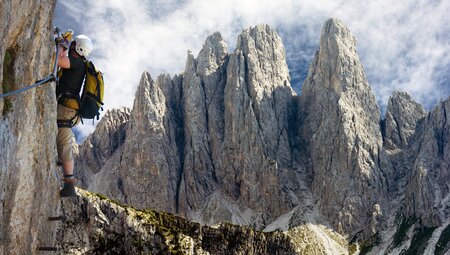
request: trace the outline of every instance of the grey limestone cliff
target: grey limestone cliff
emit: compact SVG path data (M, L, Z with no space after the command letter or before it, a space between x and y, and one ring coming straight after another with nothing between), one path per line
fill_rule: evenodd
M93 179L92 176L100 171L110 159L120 152L126 139L126 131L128 126L128 122L130 118L130 109L123 107L124 108L111 110L105 113L105 114L95 128L99 131L88 136L84 142L76 156L75 165L75 169L80 169L84 170L77 173L79 181L78 185L82 187L88 187Z
M161 75L154 81L147 72L143 74L136 93L136 98L129 117L113 121L110 114L91 137L105 137L103 143L96 143L91 138L79 148L82 152L78 172L93 173L86 182L88 189L105 194L124 203L141 208L152 208L178 214L203 224L226 222L255 226L267 230L305 228L313 231L325 254L355 253L386 254L436 252L443 255L449 248L449 172L448 123L448 99L428 113L406 93L396 91L389 100L385 120L381 115L356 51L356 43L348 28L338 19L330 19L324 23L318 51L312 61L300 97L292 91L282 43L275 31L264 24L244 30L238 37L235 50L229 53L219 32L209 36L196 58L189 51L184 74L173 76ZM341 250L345 245L334 245L325 229L333 229L347 236L348 250ZM107 144L114 144L114 149L107 149Z
M78 197L64 201L62 208L67 217L58 230L58 254L199 254L277 254L281 255L338 253L345 254L347 249L345 238L323 227L313 226L305 226L282 232L278 231L265 233L246 226L240 226L228 224L220 224L213 226L203 226L172 214L148 210L137 210L128 206L121 205L101 195L78 189ZM321 238L326 238L322 244Z
M177 107L172 104L176 102L176 98L170 98L180 91L180 84L175 76L173 81L167 76L160 76L155 83L148 73L144 73L136 94L136 98L123 134L126 138L109 161L92 178L93 184L88 186L93 190L100 191L107 195L141 208L151 207L167 211L175 212L176 204L176 192L180 177L180 162L177 143L178 131L175 126L179 115ZM108 122L104 124L112 127L115 123ZM93 147L87 150L97 150ZM85 171L81 167L80 172Z
M367 254L447 254L450 248L450 126L449 121L450 97L428 112L405 93L396 91L389 100L385 120L381 115L357 54L355 39L340 20L331 19L325 22L318 50L312 62L300 97L292 90L283 45L275 30L266 25L259 25L245 30L238 36L236 48L230 53L220 33L209 35L197 57L188 52L185 70L180 76L161 75L154 79L147 72L143 73L132 109L123 108L109 111L81 146L76 161L76 173L82 187L105 194L128 205L124 206L103 197L80 190L77 198L63 200L60 207L56 163L56 108L54 84L50 83L17 95L0 99L0 254L36 254L39 246L54 246L57 234L59 251L67 253L141 252L195 254L269 254ZM16 90L50 74L52 61L51 18L55 5L54 1L0 1L0 93ZM229 225L203 226L166 213L158 213L147 208L174 213L203 224L212 225L223 222L231 222L266 230L267 234L251 228ZM70 216L61 224L47 221L49 216Z
M408 147L411 137L415 132L420 120L421 120L425 117L426 113L425 109L419 104L411 99L411 98L406 92L395 92L389 99L386 112L385 127L385 146L390 149L394 149L398 147Z
M366 228L369 219L374 215L381 216L383 201L385 193L383 171L380 167L379 159L382 146L382 136L379 125L380 119L380 112L357 55L355 41L349 30L339 20L331 19L326 22L322 31L319 49L316 53L309 70L300 99L301 136L305 143L305 163L310 171L312 179L312 191L317 201L319 210L327 216L341 232L355 233Z
M231 54L227 70L227 83L225 89L225 127L224 154L225 162L221 169L220 179L224 182L224 187L233 198L241 200L252 209L275 215L284 212L291 207L291 202L289 197L283 190L284 183L281 177L284 170L292 165L292 153L289 141L288 119L289 113L288 109L292 101L294 93L290 86L288 70L282 43L275 31L265 25L259 25L254 28L245 30L238 38L236 50Z
M35 254L38 246L53 246L56 225L48 222L47 217L54 215L58 204L58 182L55 176L56 166L56 104L54 83L49 83L38 88L12 96L0 99L0 250L0 254ZM55 1L46 0L42 1L18 1L0 0L0 93L6 93L23 87L49 75L52 70L52 57L54 53L54 44L52 40L52 19Z
M197 58L188 52L186 67L182 76L161 75L154 81L149 74L144 73L137 91L135 101L126 130L126 138L118 155L112 166L98 161L92 164L104 165L104 170L95 175L89 188L141 208L155 208L192 217L209 205L206 201L221 199L233 202L235 206L251 209L254 220L281 214L292 207L291 197L283 191L284 183L280 178L293 164L288 116L294 93L290 86L284 50L280 39L274 30L265 25L259 25L254 28L244 30L238 39L236 50L230 55L220 34L216 33L208 37ZM225 206L220 213L205 218L201 221L232 221L235 212ZM79 149L89 155L98 155L97 149L88 142ZM97 180L102 176L114 177L112 183L103 183ZM104 136L103 132L99 127L93 136ZM90 161L83 155L79 161ZM83 165L79 164L81 172L85 172Z
M442 102L430 112L426 116L417 131L416 138L412 143L409 153L411 161L411 172L409 175L408 185L406 189L406 215L419 218L426 226L438 226L450 220L450 188L449 184L450 176L450 122L448 122L450 110L450 98Z
M441 103L429 112L425 112L421 106L412 100L410 96L405 93L395 92L389 101L386 117L384 121L385 137L384 137L386 153L390 161L390 186L388 196L390 200L391 213L386 219L387 227L380 232L377 244L368 254L396 254L400 253L415 254L447 254L450 247L450 217L450 209L449 204L450 194L448 184L449 177L448 136L450 129L446 120L450 98Z

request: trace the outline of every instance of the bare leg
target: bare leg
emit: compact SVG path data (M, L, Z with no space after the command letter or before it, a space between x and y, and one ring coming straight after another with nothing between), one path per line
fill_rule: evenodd
M68 161L70 162L63 163L63 167L64 175L73 175L74 163L73 161Z
M64 174L64 185L60 192L61 197L76 196L75 188L74 184L75 180L73 176L74 168L73 153L73 149L75 142L74 136L71 128L63 127L59 127L57 137L57 146L59 159L62 161L62 165ZM76 113L76 111L58 104L58 116L57 116L59 120L70 120Z

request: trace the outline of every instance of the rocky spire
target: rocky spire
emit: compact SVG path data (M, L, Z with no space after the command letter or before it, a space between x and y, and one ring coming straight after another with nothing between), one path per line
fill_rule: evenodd
M217 69L224 63L225 59L228 54L227 46L220 33L217 32L207 37L202 49L199 53L196 60L197 64L196 73L201 76L204 80L207 76L217 72ZM211 86L213 88L217 86ZM212 83L208 85L213 85Z
M386 114L385 127L385 137L384 141L387 148L391 149L400 148L408 146L411 136L413 135L420 120L425 117L426 113L423 106L412 100L408 94L404 92L396 92L389 98Z
M412 217L417 217L425 226L437 226L446 221L450 221L450 209L448 206L450 199L450 191L448 185L450 178L450 97L445 101L440 103L428 114L419 127L414 140L411 144L411 149L409 153L409 159L412 165L406 190L406 198L404 209L405 215Z
M373 214L383 192L380 167L378 162L379 152L382 146L382 138L379 125L380 119L380 113L376 101L365 76L363 68L356 52L356 43L348 28L340 21L336 19L331 19L325 22L320 39L320 46L310 67L306 81L302 88L302 94L300 100L301 119L302 123L300 132L306 144L307 165L313 180L311 187L319 205L319 209L332 221L339 231L354 233L364 228L368 220Z
M137 94L131 115L131 123L127 136L132 137L127 141L124 151L124 157L121 163L122 167L121 173L124 178L123 189L125 194L127 194L127 202L131 204L135 204L141 207L148 207L157 208L168 211L175 211L177 198L177 186L180 180L179 172L181 165L180 161L177 140L176 125L178 125L177 108L169 108L168 99L175 96L180 88L181 84L174 84L170 77L163 78L159 78L157 84L153 81L148 73L144 73L136 94ZM171 87L171 93L166 95L160 87Z
M204 199L212 193L217 187L216 169L221 157L221 149L223 138L223 93L226 77L225 72L227 52L226 45L219 33L215 33L207 38L203 47L196 59L189 53L184 73L183 86L183 110L184 128L183 167L182 182L180 188L180 201L181 211L186 211L188 209L199 209L204 203Z
M410 235L399 243L392 242L391 233L403 236L402 225L397 228L396 215L405 223L409 217L418 219L414 226L420 236L423 226L440 226L432 236L444 236L450 222L447 204L450 199L447 181L449 177L448 118L448 99L427 115L421 106L414 102L405 93L395 93L390 99L385 123L380 125L380 112L357 55L355 41L346 27L338 19L329 19L324 25L319 48L311 65L301 96L297 97L291 88L281 40L274 30L263 24L245 30L239 35L236 49L229 54L219 32L209 36L197 58L189 52L184 74L177 76L162 75L154 82L148 73L144 73L137 91L134 106L126 125L125 141L114 150L100 149L107 141L87 143L99 148L85 150L84 157L90 157L109 158L93 177L89 189L100 192L134 206L175 212L202 223L232 222L260 227L269 225L267 229L283 229L317 223L323 224L366 243L373 241L371 237L385 235L379 251L395 248L414 251ZM111 128L111 134L99 124L99 137L117 137L119 128ZM432 242L421 250L436 246L438 241L435 237ZM314 232L319 229L312 225Z
M183 81L183 103L185 131L185 137L183 177L180 190L180 205L194 211L203 206L216 203L204 203L205 198L215 192L221 192L235 200L243 201L244 207L261 210L260 194L265 192L271 194L263 205L271 214L275 211L280 212L286 209L284 196L279 187L279 172L277 161L281 169L292 163L288 138L287 109L293 93L290 85L284 50L280 38L272 29L265 25L260 25L244 31L239 37L236 50L230 56L226 52L226 47L220 34L216 33L208 37L197 58L189 54ZM257 180L257 176L266 176L264 180ZM213 217L223 218L222 214ZM211 196L212 199L223 196ZM187 202L187 206L183 206L183 201Z
M161 210L174 212L176 210L177 188L179 181L180 162L177 141L176 143L177 107L169 107L173 101L172 97L179 96L180 84L175 81L180 81L176 76L173 80L166 76L158 77L157 82L153 81L148 73L144 73L142 77L136 93L136 97L126 131L126 139L121 152L112 161L107 170L99 172L95 177L90 189L101 192L139 208L156 208ZM104 182L105 178L114 182Z
M289 207L288 196L280 190L282 183L280 177L287 166L292 165L292 157L289 145L288 130L288 107L292 100L293 93L289 81L289 75L282 43L275 31L266 25L259 25L253 28L247 29L238 37L237 49L231 54L227 70L227 83L225 89L225 128L224 153L223 158L224 164L218 175L227 194L236 199L242 200L247 206L273 214L281 213ZM263 194L267 194L263 199Z
M172 78L165 76L159 77L155 84L148 74L144 74L137 92L126 135L118 166L107 172L108 178L118 179L111 187L95 180L90 188L139 207L149 207L191 215L206 209L211 199L223 198L223 202L230 200L243 208L249 208L270 216L284 212L290 207L289 195L282 191L283 183L280 178L288 172L293 163L289 134L288 115L293 93L289 83L289 76L282 43L275 31L263 24L246 30L239 36L237 49L228 55L226 45L219 32L209 36L197 58L189 52L184 75ZM201 219L209 222L219 219L232 222L233 212L223 209L227 212ZM92 178L99 180L107 171L102 171Z
M81 146L79 146L79 153L76 157L75 162L75 172L76 178L80 181L77 185L84 187L88 187L93 175L101 171L103 167L111 158L116 153L122 149L122 146L126 139L126 130L130 115L130 109L126 107L107 111L98 124L94 132L88 136Z

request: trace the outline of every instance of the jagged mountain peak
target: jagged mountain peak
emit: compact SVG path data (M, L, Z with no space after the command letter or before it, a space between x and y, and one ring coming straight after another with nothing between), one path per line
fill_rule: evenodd
M395 90L394 92L393 90L392 96L391 94L390 100L412 100L411 96L406 92L404 91Z
M237 39L236 53L242 52L243 56L246 56L246 62L248 70L265 70L258 75L263 79L267 81L274 77L280 81L273 84L268 84L262 80L257 81L261 85L274 87L282 85L291 87L289 83L282 83L286 80L290 81L289 71L287 65L284 47L281 39L275 30L268 25L264 24L260 24L256 26L244 29ZM251 83L252 79L249 79L251 87L256 85ZM253 71L249 73L252 75Z
M95 131L91 134L90 134L79 148L79 152L76 156L75 164L75 169L85 169L77 173L78 178L80 181L78 185L82 187L89 187L93 175L100 172L104 165L113 157L116 152L120 151L122 146L126 139L126 132L131 110L127 107L121 107L123 108L108 110L97 125Z
M140 96L141 95L150 96L148 91L153 81L153 80L150 73L145 71L145 72L142 73L138 87L136 93L136 98L139 98Z
M323 77L324 79L318 80L314 83L309 83L305 80L305 84L302 88L302 93L313 93L321 88L331 90L335 92L338 98L343 91L349 89L362 90L375 100L374 96L366 79L364 71L356 51L356 41L347 27L339 20L334 18L326 21L322 29L319 48L309 70L308 77L312 78L316 77L318 78ZM353 78L358 78L358 80L352 79Z
M224 56L227 55L228 51L226 43L223 38L220 32L216 32L209 36L208 36L204 44L202 49L199 54L199 57L207 56L208 53L212 55L217 59L223 59Z
M330 44L329 49L337 49L340 51L350 50L355 49L356 45L356 41L349 29L342 21L336 18L331 18L324 22L323 28L321 34L321 44Z
M228 54L227 46L222 36L219 32L216 32L211 35L207 37L203 46L196 58L190 50L188 50L186 63L185 68L185 76L190 75L198 75L204 78L213 73L223 63L225 59Z
M335 215L338 210L340 217L333 220L336 227L341 231L356 231L364 226L370 216L381 201L379 196L365 190L381 185L383 181L379 167L379 152L382 145L382 137L379 124L380 120L380 114L378 106L365 76L364 71L356 51L355 41L349 30L343 23L336 19L330 19L324 24L320 41L320 46L310 67L300 98L300 111L299 118L301 122L299 132L307 145L305 149L306 164L311 171L313 178L312 190L319 202L319 208L326 215Z
M116 137L123 135L125 123L128 122L130 114L130 108L126 107L122 107L120 108L108 110L97 125L96 130L98 131L89 135L83 143L88 147L94 147L99 148L106 151L107 150L112 149L111 154L116 148L117 150L118 145L123 143L124 137ZM108 138L102 137L98 136L98 134L106 134ZM118 144L113 144L117 142ZM118 130L121 129L121 131Z
M134 104L131 113L131 118L142 117L142 115L147 116L149 120L153 120L161 118L164 112L160 111L154 111L155 107L158 107L161 102L165 102L165 98L164 91L161 85L166 81L163 76L155 81L148 72L143 72L141 76L140 82L137 89ZM156 125L157 120L156 122L151 122ZM134 119L135 123L137 121L139 120Z
M392 109L396 104L412 104L414 108L420 109L421 112L426 113L426 111L423 106L414 100L411 96L411 95L404 91L401 91L395 90L389 98L388 100L388 108ZM392 105L389 106L389 103L390 104Z
M274 29L270 26L266 24L258 24L258 25L244 29L238 37L238 43L236 48L240 48L244 45L240 43L244 42L241 40L248 40L251 38L262 51L264 48L263 42L269 42L274 40L278 41L282 41L281 40L277 33L275 29Z
M131 109L132 115L136 115L133 112L141 110L147 103L148 100L150 100L151 92L150 94L151 90L150 87L153 82L153 80L150 73L145 71L141 74L139 85L138 83L138 85L135 94L135 98L133 104L132 111Z
M369 254L448 254L450 247L450 120L450 99L443 101L428 114L405 93L393 93L388 111L395 126L382 138L379 111L356 53L355 40L341 21L332 18L325 23L319 49L311 65L303 93L298 99L292 92L282 43L275 31L264 24L243 31L233 52L228 53L220 34L214 34L207 39L199 56L188 55L191 65L182 75L161 75L155 80L147 73L143 73L132 108L108 111L93 133L81 146L74 173L88 188L139 208L155 208L212 224L222 221L249 224L257 228L280 229L293 228L284 232L262 233L253 229L225 224L213 227L203 226L163 213L140 211L108 201L105 197L78 190L78 198L60 198L56 145L56 106L54 85L44 86L15 96L0 99L0 153L0 254L35 254L42 250L55 250L60 253L191 253L278 254L343 254L370 250ZM55 0L27 1L2 1L0 32L1 44L0 76L2 93L18 88L48 74L54 51L48 46ZM383 139L392 138L394 150L382 145ZM329 229L343 233L348 239L341 238ZM54 222L55 219L67 218L65 222Z
M365 75L356 50L356 41L345 24L337 19L329 19L324 25L318 50L311 64L301 95L297 97L292 90L282 42L275 30L266 25L259 25L244 30L238 37L236 50L229 53L219 32L208 37L196 58L189 51L183 75L160 75L154 82L148 73L144 73L136 93L136 99L127 128L126 140L107 164L93 177L97 180L90 189L107 194L123 202L142 208L149 207L180 214L204 224L212 224L225 221L250 224L258 228L270 225L270 229L320 222L361 242L382 232L395 213L426 218L429 214L417 208L430 208L431 204L427 199L433 196L433 178L415 178L423 173L424 166L407 160L419 153L422 158L432 157L445 158L448 146L445 142L448 127L444 125L447 108L443 106L428 116L422 125L418 122L426 112L406 94L397 92L392 95L388 111L400 128L382 133L380 111ZM395 130L401 130L403 137L415 137L414 146L407 146L401 139L395 142L402 150L388 150L385 146L387 137L392 137ZM394 200L405 195L417 205L400 207L402 203ZM433 219L428 223L437 225L440 212L433 210ZM438 174L444 178L447 176L445 159ZM425 195L417 196L416 186L428 183L422 190ZM444 183L440 183L440 192L447 197ZM99 181L105 179L115 180L107 185ZM426 171L432 171L434 166L429 165ZM443 163L440 158L435 165Z
M386 114L384 131L385 129L385 140L384 138L385 146L389 149L394 149L398 147L403 147L408 145L411 137L415 132L420 120L426 116L426 112L422 105L414 101L408 93L404 92L395 91L389 99Z

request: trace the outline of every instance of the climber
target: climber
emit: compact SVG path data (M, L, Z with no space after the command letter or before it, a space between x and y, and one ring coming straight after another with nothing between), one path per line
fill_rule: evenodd
M79 95L86 72L84 61L93 49L93 45L91 39L84 35L77 35L70 44L65 38L59 38L55 39L60 42L59 44L58 66L62 70L56 90L58 104L57 105L57 122L58 126L57 143L58 159L62 164L64 175L64 185L60 192L61 197L76 196L75 187L73 154L76 147L76 143L72 129L75 126L79 123L81 119L78 114L79 104Z

